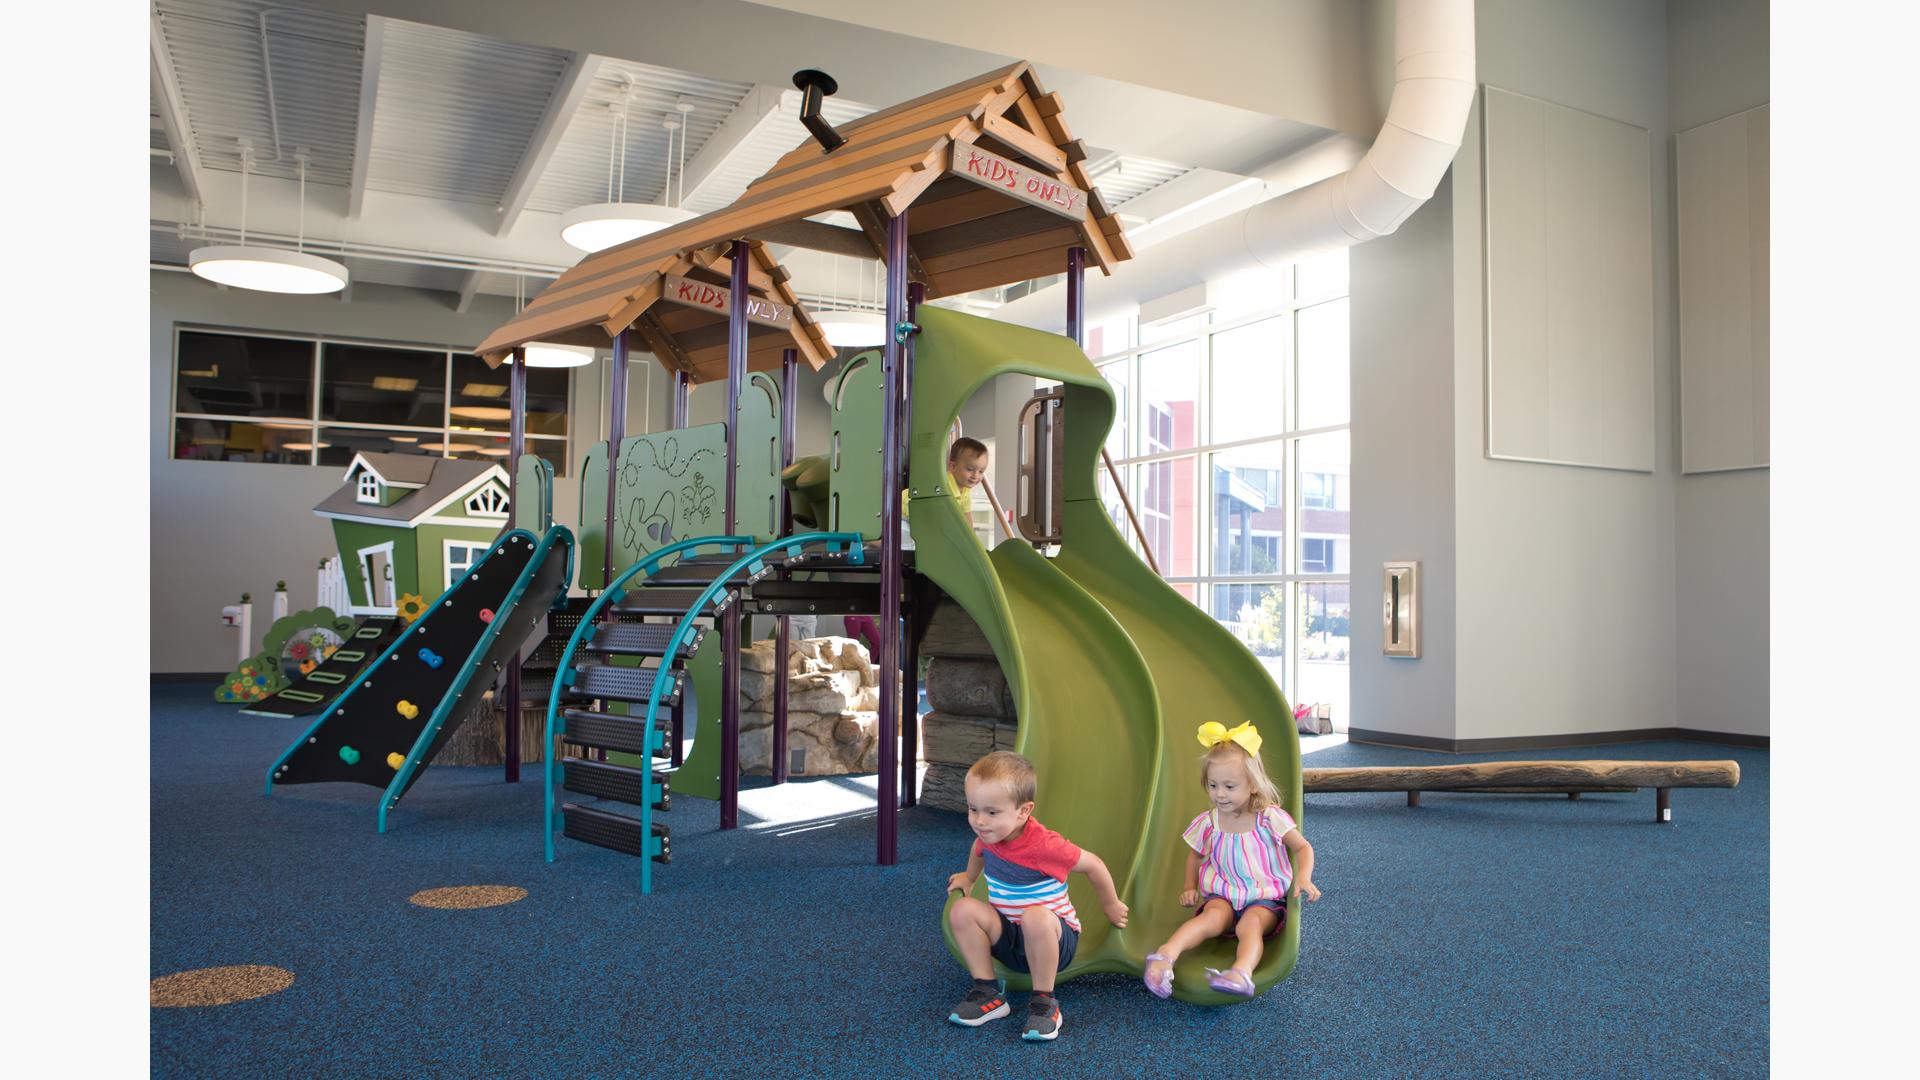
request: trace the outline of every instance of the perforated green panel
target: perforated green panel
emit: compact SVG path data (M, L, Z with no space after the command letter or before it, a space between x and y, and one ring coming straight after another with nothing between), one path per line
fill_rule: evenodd
M725 424L713 424L685 429L632 436L623 440L620 448L613 564L618 569L625 568L651 552L679 540L721 533L724 513Z
M879 538L883 377L880 351L869 351L849 358L834 385L833 429L828 453L831 471L826 530L857 532L870 541Z
M764 542L778 537L779 445L780 392L777 381L762 371L751 375L741 394L738 412L740 427L736 467L736 534L750 534Z

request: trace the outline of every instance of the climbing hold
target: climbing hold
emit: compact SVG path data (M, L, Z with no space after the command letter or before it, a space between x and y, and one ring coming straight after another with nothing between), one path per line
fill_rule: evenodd
M386 760L390 768L397 770L405 763L405 756L397 752L388 754Z
M361 756L358 750L350 746L342 746L338 752L338 756L345 762L350 765L357 764Z
M397 712L405 718L410 720L416 718L419 713L419 707L407 700L400 700L395 707Z
M427 648L422 648L418 650L418 658L431 669L437 669L443 664L443 658Z
M490 623L493 619L495 614L491 608L483 608L478 612L480 620L484 623Z

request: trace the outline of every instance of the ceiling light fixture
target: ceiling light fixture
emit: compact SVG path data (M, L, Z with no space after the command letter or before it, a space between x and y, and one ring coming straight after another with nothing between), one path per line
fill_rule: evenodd
M486 420L503 420L510 419L511 413L508 408L493 406L454 406L449 409L450 415L467 419Z
M295 154L300 166L300 225L296 251L246 245L246 234L251 155L251 141L241 139L242 187L240 241L239 245L211 245L194 249L189 256L189 267L194 274L219 285L285 294L310 295L338 292L347 286L350 274L343 264L304 252L304 202L307 157L302 151Z
M842 307L838 294L838 280L839 258L834 256L834 272L831 298L826 308L812 313L814 320L826 335L829 343L836 349L870 347L884 345L886 340L885 319L881 313L865 309L864 290L857 306Z
M610 106L617 112L610 149L608 198L606 202L579 207L563 215L560 220L561 238L570 245L591 254L664 229L692 218L693 214L674 206L623 202L627 123L632 108L633 82L628 76L621 103ZM673 132L679 125L669 119L669 158L671 163ZM663 201L671 187L671 174L662 195Z

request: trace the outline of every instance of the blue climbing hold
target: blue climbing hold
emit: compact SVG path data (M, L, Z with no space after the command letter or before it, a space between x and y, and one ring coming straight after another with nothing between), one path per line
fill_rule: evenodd
M418 652L419 659L432 669L437 669L443 664L443 658L427 648L421 648Z

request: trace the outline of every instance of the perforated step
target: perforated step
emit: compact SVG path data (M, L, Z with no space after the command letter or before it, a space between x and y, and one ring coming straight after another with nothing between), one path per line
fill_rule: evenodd
M656 681L665 680L666 684L662 691L661 702L667 705L677 704L680 697L682 673L651 668L619 667L589 664L578 668L576 680L569 688L569 694L576 698L592 698L642 704L649 703Z
M563 832L566 837L640 857L647 855L650 840L657 845L658 854L652 855L655 860L664 863L670 862L670 831L665 824L653 823L651 839L643 831L638 819L568 803L561 806L564 825Z
M563 787L569 791L639 806L649 799L646 787L646 771L611 763L590 761L576 757L563 758ZM670 811L670 775L656 770L653 775L657 791L653 800L654 810Z
M725 562L706 563L684 562L660 569L646 578L648 588L680 584L704 586L714 581L725 568L737 560L738 556L732 556ZM761 570L756 574L744 568L734 573L729 580L730 584L737 586L746 585L772 572L775 567L763 562Z
M566 718L564 741L579 746L637 754L648 754L644 718L570 709L563 712ZM670 734L670 721L663 717L654 724L658 734L654 744L656 749L663 747Z
M616 611L626 614L669 616L682 616L691 608L703 590L690 588L660 588L646 587L633 590L615 606ZM731 599L731 594L724 591L714 600L710 600L701 610L701 617L714 617Z
M668 624L617 623L602 626L582 647L584 651L595 654L646 657L663 657L670 641L674 627ZM675 654L675 659L684 659L691 656L697 649L706 632L705 628L695 626Z

